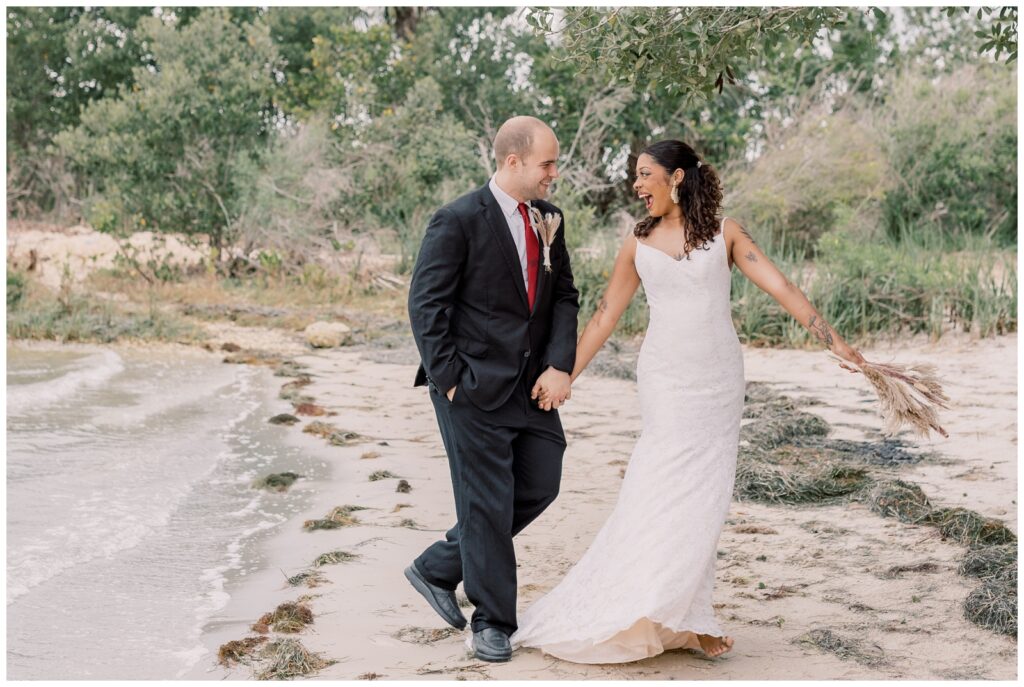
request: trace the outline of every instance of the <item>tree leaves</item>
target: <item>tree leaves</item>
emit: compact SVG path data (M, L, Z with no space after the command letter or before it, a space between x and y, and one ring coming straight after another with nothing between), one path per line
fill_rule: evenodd
M559 33L568 56L582 68L593 68L598 65L618 81L631 84L637 91L652 93L681 93L685 102L694 103L707 99L714 92L722 93L726 80L733 85L737 80L732 67L760 54L782 36L792 36L809 41L823 28L831 28L842 19L843 11L835 8L790 8L648 7L622 7L611 10L587 7L564 9L565 29ZM530 12L534 26L552 25L553 10L538 9Z

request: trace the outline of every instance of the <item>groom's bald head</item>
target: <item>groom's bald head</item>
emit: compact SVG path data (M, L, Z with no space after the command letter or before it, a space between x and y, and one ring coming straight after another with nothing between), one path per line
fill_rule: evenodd
M494 140L494 151L497 167L495 182L507 193L520 201L546 198L552 181L558 177L557 162L559 154L559 143L552 129L539 119L529 116L517 116L506 121L499 129Z
M493 145L493 151L498 169L502 169L506 163L508 156L513 154L522 159L528 158L535 144L540 138L554 137L554 133L549 126L539 119L531 116L516 116L503 123L496 134Z

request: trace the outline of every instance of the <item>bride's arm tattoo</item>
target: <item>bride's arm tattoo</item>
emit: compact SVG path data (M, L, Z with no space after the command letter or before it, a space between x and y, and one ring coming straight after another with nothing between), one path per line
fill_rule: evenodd
M758 261L756 256L752 251L748 251L748 252L745 257L748 261L752 262L756 262Z
M746 238L750 240L752 244L757 245L755 241L752 236L746 228L740 225L740 231Z
M608 304L607 299L602 298L599 302L586 326L585 326L584 330L588 329L592 326L600 326L600 322L604 313L608 311Z
M808 326L814 332L818 339L824 343L829 349L833 344L833 337L829 326L825 320L815 315L811 315Z

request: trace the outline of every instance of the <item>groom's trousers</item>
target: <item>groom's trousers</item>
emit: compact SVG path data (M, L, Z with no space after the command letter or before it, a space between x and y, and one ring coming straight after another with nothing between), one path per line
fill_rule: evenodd
M449 462L456 506L457 524L446 533L446 539L432 544L414 562L428 582L453 591L461 580L469 600L476 607L471 624L474 632L490 626L511 634L516 630L516 563L512 537L534 520L557 496L566 441L557 410L543 411L530 398L531 387L524 374L506 403L491 412L480 410L458 388L452 401L431 383L430 392Z

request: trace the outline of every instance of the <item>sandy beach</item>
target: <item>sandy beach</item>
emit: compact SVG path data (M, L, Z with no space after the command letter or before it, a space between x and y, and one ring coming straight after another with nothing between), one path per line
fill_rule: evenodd
M517 652L510 664L487 664L474 659L464 648L465 633L449 629L405 581L402 568L455 521L446 459L426 390L412 387L415 365L408 348L392 351L337 349L301 352L291 336L224 325L217 338L242 342L256 334L267 347L285 346L313 380L303 391L337 416L319 418L360 437L336 448L332 483L294 487L317 489L311 509L283 525L267 556L280 568L251 578L230 603L208 639L212 653L221 643L253 635L248 626L278 605L308 594L314 622L294 637L332 663L310 679L1016 679L1017 641L966 621L961 603L979 581L956 574L964 546L941 538L936 528L910 525L872 513L865 504L776 506L734 501L720 544L715 601L723 625L736 642L733 652L714 661L692 651L675 651L628 665L588 666L562 662L530 649ZM967 507L1017 530L1016 334L983 341L952 334L941 341L862 349L868 360L935 363L954 403L941 417L951 438L921 441L904 437L910 451L924 456L919 462L887 470L888 475L919 484L935 505ZM572 401L561 413L568 440L560 497L517 541L520 609L556 584L582 553L613 506L639 426L635 383L586 373L577 381ZM804 408L833 424L832 438L877 441L881 425L866 380L839 369L822 352L744 348L746 378L811 404ZM281 573L296 575L321 554L339 549L358 555L349 562L320 567L325 582L311 589L284 585ZM301 523L344 505L360 506L357 524L332 530L304 532ZM244 664L225 669L211 654L188 678L249 679L253 673ZM800 639L815 630L828 630L854 652L828 652ZM412 486L408 494L395 491L401 478ZM378 470L394 476L371 481ZM281 429L296 433L305 425Z

